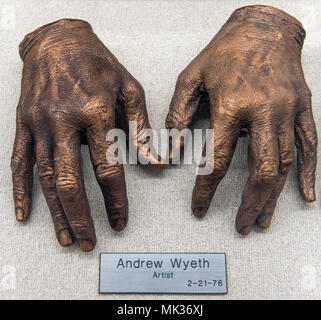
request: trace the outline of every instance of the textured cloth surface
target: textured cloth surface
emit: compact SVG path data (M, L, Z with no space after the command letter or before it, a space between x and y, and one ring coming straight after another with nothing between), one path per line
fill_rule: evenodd
M126 166L130 218L128 226L124 232L118 234L112 231L108 224L101 194L94 177L87 148L83 146L84 172L87 192L96 229L98 243L96 249L88 254L81 252L77 245L67 249L61 248L56 240L53 225L38 180L35 180L33 210L29 221L23 225L15 222L12 195L11 173L9 166L15 131L15 110L19 97L22 66L18 53L18 44L26 34L45 24L61 18L80 18L88 21L103 42L141 83L145 90L151 125L158 130L164 127L165 118L178 74L200 51L213 37L235 9L242 6L257 3L276 6L298 18L303 24L307 32L302 59L306 80L313 93L314 114L320 137L321 117L321 92L320 88L321 48L320 28L321 2L312 0L272 1L215 0L211 1L70 1L47 1L35 0L24 1L0 0L0 30L1 48L0 97L1 101L0 118L0 199L1 203L0 230L1 247L0 252L0 298L7 299L113 299L130 298L135 299L194 298L190 296L98 295L99 261L99 252L227 252L227 261L229 294L222 296L195 296L196 299L321 299L321 213L319 200L311 204L304 204L299 194L295 164L290 172L287 183L280 198L271 227L265 231L253 230L248 237L239 237L234 228L234 221L247 175L247 143L245 139L240 139L230 170L218 189L207 216L200 221L191 216L190 204L196 165L181 165L154 176L137 166ZM7 273L15 273L15 281L8 288ZM320 165L318 165L317 194L320 198Z

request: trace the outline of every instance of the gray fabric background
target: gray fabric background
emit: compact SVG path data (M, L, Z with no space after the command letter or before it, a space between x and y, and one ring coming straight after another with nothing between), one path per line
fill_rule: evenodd
M320 201L306 205L300 198L294 165L278 204L273 223L269 230L263 232L255 230L247 237L241 237L234 231L234 220L247 174L246 154L247 144L245 140L240 140L231 168L220 186L207 216L201 222L192 217L190 209L191 194L195 178L195 165L184 165L170 169L159 176L153 176L136 166L125 166L129 201L130 221L126 230L119 234L111 231L107 221L101 194L94 178L86 147L83 147L84 168L87 192L90 202L96 229L98 242L96 249L88 254L81 252L77 245L67 249L60 247L57 242L49 213L37 179L35 183L33 209L31 220L22 226L14 220L11 175L9 166L15 130L15 109L19 96L22 65L18 53L17 46L25 34L44 24L65 17L85 19L91 23L95 32L106 45L141 83L145 89L151 124L156 129L163 129L165 118L178 74L212 38L234 10L248 4L269 4L281 8L301 20L307 32L303 53L303 64L307 81L313 93L314 112L318 130L321 126L320 98L321 43L320 38L321 19L321 2L312 0L272 1L215 0L211 1L146 1L139 0L123 1L43 1L39 0L19 1L0 0L0 99L1 103L0 116L0 211L0 298L77 299L114 299L127 298L138 299L191 298L190 296L110 295L104 296L98 295L99 252L227 252L229 294L222 296L195 296L195 298L222 299L321 299L321 218ZM6 270L15 270L16 279L13 290L6 287ZM319 179L321 172L319 164L316 193L320 196L320 186Z

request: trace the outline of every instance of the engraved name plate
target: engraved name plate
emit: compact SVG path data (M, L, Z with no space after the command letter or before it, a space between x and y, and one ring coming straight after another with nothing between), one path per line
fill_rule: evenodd
M100 269L99 292L104 294L123 293L178 294L227 294L226 259L225 253L101 253L100 258Z

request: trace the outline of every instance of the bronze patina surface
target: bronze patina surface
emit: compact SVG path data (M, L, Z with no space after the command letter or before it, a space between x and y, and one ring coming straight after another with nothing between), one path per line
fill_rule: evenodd
M28 219L31 209L33 174L33 167L36 162L43 191L51 213L59 243L64 246L70 245L77 239L82 250L91 251L97 242L84 185L80 151L81 143L88 143L91 159L97 180L102 191L110 224L113 229L119 231L125 228L128 218L128 204L123 166L119 164L112 165L106 162L106 151L111 142L106 142L106 132L118 125L128 133L130 121L136 121L138 134L142 129L150 128L146 108L143 88L98 38L94 33L89 23L81 20L63 19L44 26L25 36L19 47L20 55L23 61L23 71L21 87L21 94L17 109L16 135L11 165L16 217L18 221L24 221ZM143 143L132 139L135 149L139 149ZM153 163L157 163L158 159L153 159L150 153L145 155Z
M210 128L214 129L214 172L209 175L198 175L192 197L192 209L195 216L202 217L206 214L218 185L228 170L239 136L246 134L249 142L248 155L249 176L243 192L242 199L236 219L236 230L243 235L247 235L255 222L262 228L269 227L279 197L295 154L295 144L297 148L298 173L300 190L304 200L310 202L315 200L315 175L317 156L317 135L311 107L311 93L305 81L301 63L301 52L306 33L299 21L281 10L267 6L248 6L236 10L214 38L186 68L179 76L166 121L166 127L181 130L189 126L199 114L210 113ZM227 194L234 191L227 189Z

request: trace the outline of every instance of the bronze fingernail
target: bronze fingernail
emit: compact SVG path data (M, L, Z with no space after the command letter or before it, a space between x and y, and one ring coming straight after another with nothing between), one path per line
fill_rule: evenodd
M17 221L23 221L24 219L24 210L21 208L17 208L16 211L16 217Z
M66 229L64 229L60 231L59 234L58 239L59 237L59 243L63 246L68 246L72 245L73 241L72 242L72 238L69 231Z
M92 241L87 239L85 240L86 239L81 239L80 238L79 243L81 250L85 251L86 252L90 251L94 249L94 245Z

